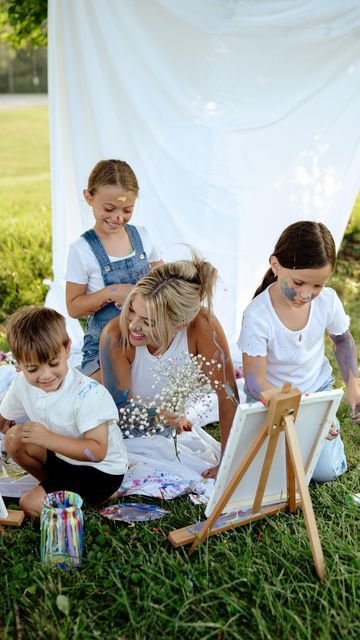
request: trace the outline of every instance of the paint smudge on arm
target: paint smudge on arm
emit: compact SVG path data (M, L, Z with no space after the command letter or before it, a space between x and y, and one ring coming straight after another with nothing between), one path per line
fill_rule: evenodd
M341 335L335 335L329 334L332 341L334 354L339 366L344 381L347 386L349 382L351 374L357 381L358 377L358 368L356 346L352 335L349 330Z
M245 377L246 382L246 386L249 393L254 399L259 400L260 394L268 388L263 384L261 384L257 377L256 372L249 372Z
M94 462L98 462L101 460L97 458L96 458L90 449L86 448L84 450L84 454L89 461Z
M213 331L213 342L217 348L217 352L213 356L216 360L218 353L220 358L222 366L223 376L223 383L227 396L236 406L239 404L239 400L235 394L233 389L231 385L228 381L226 375L226 358L225 353L223 349L219 344L217 340L216 333L217 332Z
M129 389L121 389L118 378L116 369L113 364L113 361L110 355L111 351L111 340L109 336L106 336L106 343L100 347L100 356L102 375L104 385L112 396L117 407L123 406L129 396Z

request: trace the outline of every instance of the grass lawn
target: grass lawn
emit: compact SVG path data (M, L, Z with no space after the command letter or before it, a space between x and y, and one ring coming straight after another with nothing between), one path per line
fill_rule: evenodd
M316 579L303 515L300 510L294 515L283 514L212 537L190 560L185 549L174 550L167 540L167 532L203 518L203 507L191 505L188 497L160 504L170 513L161 520L130 525L112 523L100 517L96 511L87 510L84 535L84 560L78 571L66 573L41 565L39 558L39 523L29 522L17 530L0 528L0 640L31 639L90 640L96 638L110 640L185 639L218 640L232 638L242 640L258 638L269 640L358 639L360 635L360 597L359 508L345 505L346 494L359 492L360 462L360 428L353 427L344 403L339 412L348 456L349 472L329 485L311 485L311 493L329 575L323 587ZM0 275L0 321L20 305L42 302L45 291L42 279L51 276L51 243L48 126L47 108L38 108L0 112L2 138L0 150L0 185L2 192L0 224L2 267ZM360 203L358 199L342 247L338 268L330 283L338 291L352 319L352 332L360 345L360 276L359 257L360 235ZM3 337L0 349L7 346ZM142 501L132 497L131 502Z

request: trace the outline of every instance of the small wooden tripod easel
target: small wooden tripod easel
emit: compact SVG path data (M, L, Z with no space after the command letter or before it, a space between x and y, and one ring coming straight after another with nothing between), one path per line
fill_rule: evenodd
M192 542L190 554L194 551L198 544L204 540L207 536L260 519L266 515L274 514L286 508L293 513L297 506L302 506L317 574L322 582L326 576L326 568L310 495L306 479L304 467L295 427L295 422L301 398L301 392L297 389L292 389L290 383L285 383L282 389L274 389L261 394L261 399L268 408L267 415L260 432L246 454L213 511L206 521L199 526L187 527L173 531L168 536L175 548ZM269 441L251 512L248 516L235 523L230 521L215 525L223 510L263 444L268 437ZM285 432L287 479L287 501L278 504L265 507L261 507L280 432ZM301 501L296 499L296 483L301 497Z
M25 516L24 512L19 510L7 510L3 501L1 494L0 495L0 525L13 526L17 527L21 525L23 520Z

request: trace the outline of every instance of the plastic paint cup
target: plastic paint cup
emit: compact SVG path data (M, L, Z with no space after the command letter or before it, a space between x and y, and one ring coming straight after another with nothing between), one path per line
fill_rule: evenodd
M43 506L40 519L41 535L40 549L42 562L55 565L64 570L74 567L80 564L82 556L83 528L83 513L81 508L83 503L82 498L76 493L69 491L58 491L46 495L43 501Z

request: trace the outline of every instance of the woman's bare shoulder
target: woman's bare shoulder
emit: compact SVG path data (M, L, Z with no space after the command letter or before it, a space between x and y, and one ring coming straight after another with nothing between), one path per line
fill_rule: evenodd
M110 354L118 360L125 360L130 362L133 362L135 355L135 348L130 344L127 348L124 344L118 316L107 323L102 332L100 341L101 349L108 349Z
M110 336L113 338L117 338L120 339L122 334L121 335L121 330L118 315L111 320L107 323L102 332L102 334Z
M188 342L190 352L195 354L200 353L212 353L216 344L220 342L222 347L226 344L226 339L221 325L215 316L209 317L207 309L202 307L194 320L190 324L188 328Z
M200 333L204 331L212 333L214 329L216 329L221 326L217 318L212 314L210 318L208 311L206 307L201 307L199 312L196 317L191 323L189 327L191 332Z
M109 321L106 325L102 331L101 336L101 343L104 344L109 344L109 343L113 346L123 346L122 332L120 327L119 318L117 315L116 317Z

